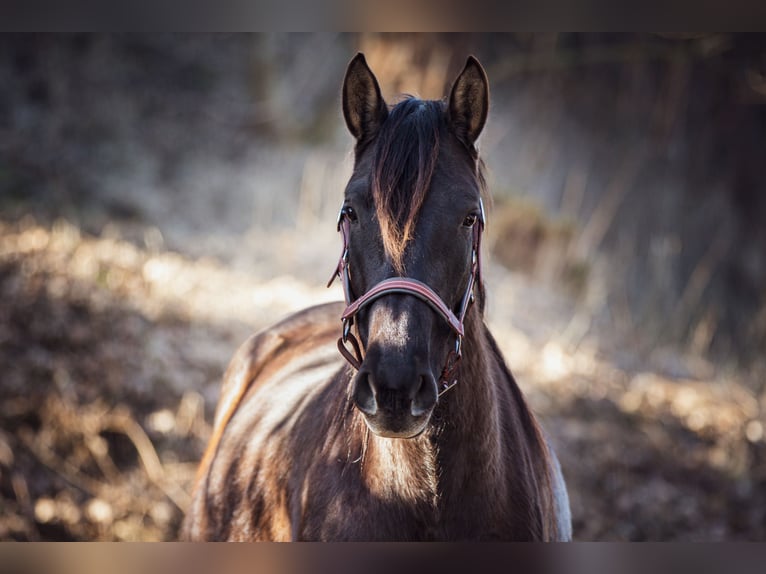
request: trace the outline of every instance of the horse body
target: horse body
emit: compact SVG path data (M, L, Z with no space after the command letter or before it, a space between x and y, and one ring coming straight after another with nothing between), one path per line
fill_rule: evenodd
M345 247L338 269L346 294L346 305L332 304L309 308L252 337L236 353L225 376L212 437L201 466L182 536L194 540L561 540L572 537L568 501L559 465L483 320L484 297L479 258L484 211L480 195L482 178L474 143L486 120L488 101L487 79L477 61L470 59L454 85L448 103L406 100L389 111L361 54L349 66L344 84L344 117L357 142L354 168L339 221ZM345 364L335 344L343 315L342 345L353 341L356 353L344 352L351 365Z
M350 399L351 370L338 355L336 345L339 303L306 309L248 340L238 351L227 372L215 427L218 440L208 451L214 453L203 468L183 534L190 539L237 540L535 540L534 523L541 529L543 517L534 510L533 500L514 499L514 493L525 492L520 483L541 472L549 472L553 480L562 480L548 460L525 446L538 439L535 427L525 428L520 423L531 416L512 377L505 368L483 325L471 325L473 343L466 349L467 361L482 365L465 364L464 370L478 373L475 380L461 378L462 395L456 394L432 427L413 440L389 439L370 433ZM489 428L501 419L485 409L487 404L514 416L506 417L502 428ZM555 537L569 538L565 515ZM237 401L237 409L225 416L228 402ZM499 381L498 385L484 385L487 380ZM559 508L569 507L559 499Z

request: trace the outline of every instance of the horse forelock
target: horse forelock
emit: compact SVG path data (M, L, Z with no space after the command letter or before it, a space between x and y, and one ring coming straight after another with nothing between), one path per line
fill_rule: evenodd
M408 243L412 240L418 215L431 184L438 160L442 127L446 125L444 103L437 101L423 101L410 96L392 108L378 135L375 149L371 179L371 188L377 217L380 225L383 243L394 267L399 272L403 272L403 256Z

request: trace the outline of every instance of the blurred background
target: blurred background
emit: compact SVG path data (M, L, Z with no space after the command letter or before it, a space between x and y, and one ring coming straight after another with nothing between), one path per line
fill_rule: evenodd
M405 92L434 100L443 97L470 53L481 59L491 82L490 120L480 141L494 202L489 211L487 251L488 319L524 392L551 435L562 462L572 502L576 540L763 540L766 536L766 183L766 36L751 34L638 34L0 35L0 540L174 540L210 428L221 376L235 349L251 333L302 307L343 297L338 286L324 288L340 249L334 221L351 167L351 145L339 107L344 67L357 51L364 51L389 103Z

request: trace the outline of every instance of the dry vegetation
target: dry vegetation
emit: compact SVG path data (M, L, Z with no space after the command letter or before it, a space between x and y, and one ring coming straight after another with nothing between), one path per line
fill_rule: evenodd
M277 277L270 286L211 260L195 260L167 251L143 248L117 238L87 236L65 222L45 227L30 220L0 226L0 355L3 361L0 397L0 540L173 540L188 500L196 465L208 434L219 377L236 345L250 332L297 306L338 296L319 287ZM570 487L577 539L763 539L766 534L766 447L763 416L766 398L733 377L714 376L708 365L688 367L687 377L696 372L700 377L674 380L650 369L624 368L625 359L583 341L578 345L525 328L522 306L534 314L559 313L562 303L535 283L492 266L489 277L493 301L517 301L516 306L491 303L492 322L514 370L557 445Z

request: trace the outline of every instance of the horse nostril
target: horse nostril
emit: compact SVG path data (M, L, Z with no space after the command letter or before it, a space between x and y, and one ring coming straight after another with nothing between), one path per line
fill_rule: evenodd
M369 416L375 415L378 408L372 383L372 375L368 372L360 372L357 377L353 398L357 408L365 414Z
M421 416L429 412L435 406L438 396L436 383L432 375L429 373L421 375L419 386L411 403L410 411L413 416Z

